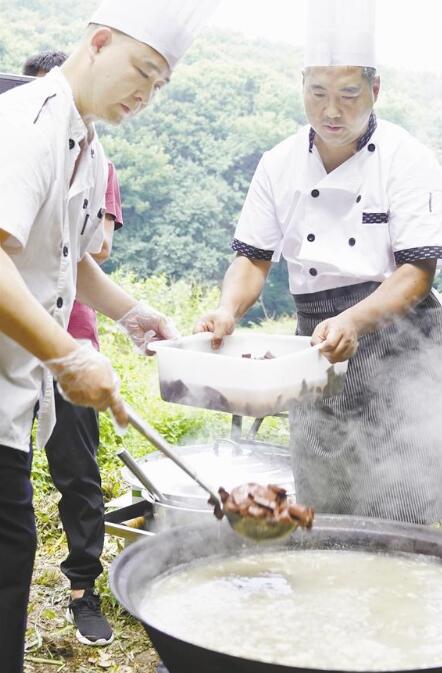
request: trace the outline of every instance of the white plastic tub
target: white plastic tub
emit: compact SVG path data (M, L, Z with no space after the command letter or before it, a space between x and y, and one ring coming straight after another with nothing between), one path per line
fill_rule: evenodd
M224 339L224 344L217 352L211 348L211 333L202 333L172 341L156 342L149 347L157 353L161 396L166 401L246 416L261 417L274 414L287 410L294 401L307 396L316 397L341 392L347 363L331 365L316 347L311 347L309 337L287 336L248 332L244 333L239 332ZM253 358L262 358L269 350L275 358L265 360L242 358L242 354L251 354Z

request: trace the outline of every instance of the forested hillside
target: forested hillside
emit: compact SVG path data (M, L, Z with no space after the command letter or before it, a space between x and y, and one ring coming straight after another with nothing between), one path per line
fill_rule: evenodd
M100 134L109 156L117 166L122 185L126 230L117 236L110 269L126 266L140 276L163 273L172 279L184 278L210 284L220 281L231 256L230 244L236 220L256 165L262 153L304 123L300 84L301 54L290 46L261 41L246 41L241 35L212 33L200 38L153 107L128 125L117 128L100 128ZM0 71L19 71L26 57L36 51L53 48L70 51L98 0L80 0L70 3L65 0L0 0ZM385 70L378 111L381 115L405 126L434 148L442 159L442 78L428 75ZM263 299L268 314L276 315L292 309L281 264L274 272Z

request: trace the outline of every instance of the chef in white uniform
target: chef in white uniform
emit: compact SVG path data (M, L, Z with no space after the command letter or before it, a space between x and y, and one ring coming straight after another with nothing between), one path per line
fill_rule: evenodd
M322 351L331 363L350 359L344 390L319 402L305 401L291 413L291 435L297 500L313 506L320 512L355 514L426 523L442 518L442 463L439 442L413 428L413 401L407 387L416 375L432 378L432 360L424 351L441 343L442 308L437 294L431 289L438 258L442 257L442 172L432 153L402 128L376 118L373 108L381 88L374 57L374 0L309 0L309 33L303 77L305 110L310 124L263 155L253 178L232 244L237 255L226 274L219 308L200 319L196 330L213 332L215 348L259 296L272 263L283 257L288 261L290 288L296 302L298 335L312 335L312 344L322 344Z
M102 410L109 407L122 425L128 421L118 390L118 380L108 360L95 350L74 340L65 330L75 296L120 324L144 353L149 339L175 337L176 331L164 315L136 301L105 275L88 254L101 248L104 198L107 180L107 161L97 140L93 124L96 119L116 124L135 115L148 105L156 91L164 85L218 0L126 0L103 0L81 42L67 62L44 77L0 96L0 144L4 158L0 165L0 191L3 203L0 218L0 645L2 673L19 673L22 669L26 612L36 541L32 504L30 435L36 407L39 400L39 445L45 445L55 422L52 374L68 401Z

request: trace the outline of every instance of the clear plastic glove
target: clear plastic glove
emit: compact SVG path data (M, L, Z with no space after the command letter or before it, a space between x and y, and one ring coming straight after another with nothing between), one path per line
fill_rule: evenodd
M89 345L83 345L65 357L48 361L44 363L56 379L59 390L63 398L75 405L92 407L98 411L110 410L118 426L123 428L127 426L128 420L123 401L119 394L119 380L108 359Z
M180 335L173 322L164 315L141 302L139 302L125 315L117 322L132 340L137 350L144 355L149 355L153 354L148 347L149 343L153 341L179 338Z

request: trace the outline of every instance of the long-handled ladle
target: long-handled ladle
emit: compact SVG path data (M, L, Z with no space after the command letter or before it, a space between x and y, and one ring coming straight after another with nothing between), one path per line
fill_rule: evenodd
M175 453L165 439L153 428L140 418L130 406L126 405L126 409L130 425L135 429L156 448L170 459L204 490L210 495L209 502L214 508L214 515L219 519L225 514L231 527L242 536L256 541L282 538L286 536L297 527L297 522L276 521L269 519L256 519L225 511L218 493L208 484L184 461ZM129 469L135 468L138 477L142 484L156 495L161 497L161 495L145 477L144 473L140 470L138 465L133 460L134 466L127 459L127 454L125 462Z

